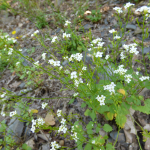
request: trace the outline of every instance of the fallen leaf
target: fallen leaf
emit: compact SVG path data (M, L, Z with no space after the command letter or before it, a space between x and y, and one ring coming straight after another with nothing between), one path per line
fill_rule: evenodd
M38 113L38 110L36 109L31 109L31 112L34 113Z
M51 126L55 125L55 120L53 115L52 112L51 112L47 113L47 114L44 120L45 122L45 124L49 125L53 125Z
M125 90L124 89L120 89L117 91L125 96Z

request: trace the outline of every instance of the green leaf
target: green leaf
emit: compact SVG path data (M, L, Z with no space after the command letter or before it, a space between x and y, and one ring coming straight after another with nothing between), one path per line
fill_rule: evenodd
M86 145L84 149L85 150L91 150L92 149L92 145L89 143L87 144Z
M106 150L115 150L112 144L106 144Z
M70 100L68 104L72 104L74 102L74 98Z
M89 116L91 112L91 110L87 109L84 113L85 116Z
M103 130L107 132L108 132L112 131L112 127L108 124L106 124L103 126Z
M87 131L88 129L92 129L93 127L93 122L91 120L86 127Z
M105 112L109 111L109 107L106 105L102 105L104 106L100 106L97 111L101 114L103 114Z
M88 135L89 134L93 134L93 131L91 130L87 130Z
M96 132L97 134L100 130L100 127L96 127Z
M81 108L84 108L86 105L86 103L82 103L81 106Z
M90 112L90 116L92 119L94 121L96 117L96 114L94 110L93 109L91 114Z

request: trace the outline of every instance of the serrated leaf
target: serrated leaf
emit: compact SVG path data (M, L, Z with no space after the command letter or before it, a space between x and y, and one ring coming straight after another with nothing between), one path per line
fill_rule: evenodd
M107 113L106 114L106 118L109 120L113 120L114 116L114 113L109 112Z
M116 119L116 123L119 127L124 128L125 122L126 124L126 119L127 119L125 115L121 113L117 113Z
M85 116L89 116L91 112L88 108L84 113Z
M89 134L93 134L93 131L91 130L87 130L88 135Z
M86 127L87 131L88 129L92 129L93 127L93 122L91 120Z
M92 145L89 143L87 144L86 145L84 149L85 150L91 150L92 149Z
M86 103L82 103L81 106L81 108L84 108L86 105Z
M96 132L97 134L100 130L100 128L98 127L96 127Z
M74 99L71 99L68 104L72 104L74 101Z
M108 124L106 124L103 126L103 130L107 132L108 132L112 131L112 127Z
M106 105L102 105L104 106L100 106L97 111L98 112L101 114L103 114L105 112L109 111L109 107Z
M92 119L94 121L96 117L96 112L95 114L94 109L90 114L90 116Z

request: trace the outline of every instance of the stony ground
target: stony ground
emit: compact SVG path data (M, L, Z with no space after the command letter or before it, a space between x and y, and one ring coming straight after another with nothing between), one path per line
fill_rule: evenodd
M75 91L65 90L67 91L59 91L62 87L65 89L65 85L62 85L58 80L54 79L50 79L48 75L44 74L40 77L44 80L40 87L36 88L31 86L29 87L26 86L26 81L20 80L16 74L11 72L6 68L1 74L0 85L1 89L3 87L14 93L19 96L21 92L26 90L26 94L22 96L34 97L35 99L30 99L24 98L23 101L30 102L34 102L30 105L30 109L39 109L38 115L44 118L48 110L43 110L41 107L42 98L57 98L55 99L48 99L48 104L53 110L56 113L59 108L67 115L74 114L79 114L80 117L76 116L78 118L83 120L86 124L90 121L89 117L84 116L84 112L86 108L82 108L80 107L82 100L78 98L75 99L74 103L67 105ZM45 49L35 40L37 39L31 37L34 31L38 29L33 22L29 21L29 19L20 14L14 15L10 12L2 11L0 13L1 18L0 23L0 29L6 32L10 35L15 37L24 36L24 38L18 38L19 48L23 48L23 54L29 56L27 49L31 50L32 46L35 48L35 52L30 55L35 61L39 60L44 67L45 62L41 59L41 55ZM85 32L91 29L93 37L98 37L103 38L106 47L110 43L109 38L113 37L108 31L113 28L118 31L119 27L117 21L113 14L114 12L113 7L122 7L126 3L125 1L107 0L105 1L99 1L97 5L101 4L102 19L98 23L93 23L85 19L82 23ZM5 117L0 116L0 121L5 119L9 126L14 132L19 126L20 130L17 134L20 136L25 135L21 142L25 142L32 147L33 150L50 150L49 142L55 140L59 143L69 148L75 147L74 141L69 140L60 136L54 136L54 133L48 134L48 131L42 132L36 134L30 133L30 125L29 127L24 124L19 123L19 121L15 121L15 125L9 117L3 118ZM126 125L126 129L121 130L119 134L118 142L116 144L116 150L138 150L139 147L136 136L135 136ZM142 15L135 13L133 8L133 20L127 25L126 31L124 39L127 39L126 44L133 43L135 39L140 42L142 39L142 32L138 26L136 22L136 18L142 19ZM47 20L49 20L49 28L46 27L42 29L39 29L41 37L47 34L50 36L58 35L62 33L63 27L59 26L58 28L54 22L57 21L56 18L52 18L47 15ZM78 3L74 3L71 1L65 1L60 7L60 11L65 12L66 17L72 20L75 16L73 7L78 7ZM132 114L137 122L143 127L150 124L150 119L149 115L137 112L133 112ZM109 135L109 142L114 142L116 138L117 132L117 126L115 125L115 121L109 121L105 120L103 116L98 116L98 122L102 124L108 123L113 126L113 131ZM142 53L140 48L138 49L139 53L138 56L134 55L132 62L132 66L135 71L139 65L142 69L140 73L144 75L144 67L133 60L137 59L142 60ZM146 143L142 142L143 136L142 138L141 129L137 127L137 129L141 144L143 149L149 150L150 148L148 146L150 142L149 138ZM150 50L150 35L144 42L144 54L147 54ZM145 99L149 98L150 94L149 90L145 89L138 95L143 95ZM140 7L148 4L148 0L145 0L136 5L135 8L139 8ZM90 9L95 8L95 1L89 1L88 5ZM51 42L48 40L44 40L46 46L51 47ZM62 55L57 53L55 50L56 57L61 61L62 59ZM78 25L75 25L79 35L84 34L78 29ZM101 130L100 133L102 136L108 134ZM55 126L58 127L59 125L58 120L55 120ZM51 9L48 9L47 14L53 13ZM28 61L24 61L24 66L29 65ZM10 33L15 30L16 32L15 36ZM148 74L150 72L149 65L147 65ZM108 47L107 52L112 52ZM17 3L13 7L17 9ZM148 57L145 62L149 63ZM149 30L150 33L150 26L147 26ZM85 7L83 3L82 5L83 9ZM128 126L134 126L129 123ZM117 62L120 61L118 56ZM63 61L64 66L67 64ZM19 137L16 141L20 141ZM121 44L120 49L121 47L124 43Z

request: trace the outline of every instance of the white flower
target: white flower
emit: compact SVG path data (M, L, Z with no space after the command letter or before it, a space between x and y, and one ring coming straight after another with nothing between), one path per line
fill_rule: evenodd
M57 150L54 148L60 148L62 146L59 146L56 142L57 141L51 142L52 149L49 150Z
M57 112L57 116L60 117L62 112L63 111L58 109Z
M6 94L7 93L3 93L1 96L1 98L4 98Z
M86 70L87 67L84 66L82 69L82 70Z
M36 125L36 120L33 119L32 122L32 126Z
M129 78L128 77L125 81L128 83L130 83L131 79Z
M19 62L17 62L16 65L17 66L21 63Z
M48 62L53 65L55 62L53 59L50 59Z
M150 13L150 7L145 6L141 6L143 7L137 9L135 12L140 11L141 12L145 12Z
M120 39L121 37L116 35L114 38L115 39Z
M53 65L56 66L60 66L60 61L55 61Z
M71 22L67 20L66 22L65 20L65 25L63 26L69 26L67 25L72 23Z
M66 60L67 58L68 60L68 56L67 56L63 58Z
M64 67L62 66L60 66L59 69L60 70Z
M34 134L35 130L35 126L32 126L31 130Z
M74 93L73 96L75 97L80 93L76 92L78 93Z
M42 109L44 109L48 104L49 103L42 103Z
M66 121L66 119L62 118L61 124L63 124L64 125Z
M39 33L39 30L37 30L30 36L32 37L38 34L36 33Z
M22 51L22 49L17 50L20 51Z
M133 5L135 5L129 2L127 3L126 3L125 7L124 5L125 9L126 9L131 6Z
M118 12L118 13L122 13L122 11L123 13L122 8L118 7L112 8Z
M34 63L35 66L39 66L39 61L38 61Z
M46 57L46 53L43 53L42 55L42 59L45 60Z
M2 110L1 114L4 118L5 116L5 114Z
M67 129L65 125L61 125L59 128L58 133L62 132L61 131L65 133L66 133Z
M51 43L53 43L59 38L56 36L54 36L52 39Z
M111 56L108 55L107 54L105 58L106 60Z
M104 42L99 42L98 41L97 46L101 48L104 44Z
M106 97L102 95L101 96L100 98L99 95L95 98L100 102L100 105L105 105L104 101Z
M136 72L136 75L139 75L139 72Z
M77 72L75 71L71 73L71 79L76 78L77 78Z
M114 33L118 31L115 30L113 29L108 31L111 33Z
M17 110L10 112L10 117L14 116L17 112L15 111Z
M94 39L91 43L93 44L97 44L97 43L102 41L102 38L96 38L98 39Z
M68 38L72 35L69 34L63 33L63 38Z
M95 57L102 57L103 52L97 52L95 55Z
M67 68L65 71L66 74L69 74L70 72Z
M93 139L92 144L95 144L95 140L94 141Z
M143 77L139 78L142 82L143 81L147 79L149 80L149 76L141 76Z
M121 55L121 59L127 58L126 57L125 55L124 57L124 52L121 52L120 57Z
M38 118L40 119L37 119L37 122L39 126L44 124L45 122L42 118Z

